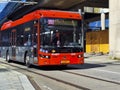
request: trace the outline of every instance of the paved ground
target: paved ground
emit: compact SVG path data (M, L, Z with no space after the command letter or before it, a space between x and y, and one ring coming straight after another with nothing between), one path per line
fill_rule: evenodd
M5 65L0 64L0 90L35 90L33 86L31 84L26 76L18 72L11 70L4 66Z
M82 72L85 74L85 72L88 76L88 73L92 76L96 75L96 77L103 78L107 80L113 81L116 82L120 82L120 69L119 64L120 66L120 60L113 60L109 59L109 56L107 55L89 55L85 54L85 64L83 66L79 65L75 65L75 67L80 67L84 69L80 69L80 71L77 71L79 72L81 71ZM34 87L33 87L28 79L24 74L11 70L3 65L4 64L0 64L0 90L35 90ZM86 69L88 68L89 70ZM74 71L76 71L75 69Z
M96 75L96 77L97 77L108 80L120 83L120 60L116 60L110 59L109 55L99 55L101 56L95 55L90 55L92 56L89 55L86 59L85 57L85 62L90 64L94 67L90 69L89 70L89 75Z

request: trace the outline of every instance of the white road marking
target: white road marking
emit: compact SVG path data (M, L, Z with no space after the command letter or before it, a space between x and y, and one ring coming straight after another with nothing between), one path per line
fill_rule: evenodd
M120 75L120 73L118 72L111 71L99 69L91 69L94 70L104 72L115 74L116 74Z
M47 89L48 90L54 90L49 87L45 85L43 87Z

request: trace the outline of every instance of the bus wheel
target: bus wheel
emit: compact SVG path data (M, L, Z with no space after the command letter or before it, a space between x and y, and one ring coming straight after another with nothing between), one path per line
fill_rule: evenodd
M32 67L31 66L30 61L30 56L27 54L26 53L25 59L25 63L28 68Z
M9 53L8 51L6 54L6 61L9 62L10 62L10 58Z

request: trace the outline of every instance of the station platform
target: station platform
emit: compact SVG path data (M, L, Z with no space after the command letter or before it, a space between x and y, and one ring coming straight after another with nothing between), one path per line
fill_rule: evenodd
M0 90L36 90L34 88L26 76L26 75L23 74L16 71L11 70L3 65L4 64L0 64Z

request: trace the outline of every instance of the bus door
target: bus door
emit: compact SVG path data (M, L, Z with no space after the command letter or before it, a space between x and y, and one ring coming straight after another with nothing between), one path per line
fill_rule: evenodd
M11 35L11 40L12 52L12 59L15 60L16 60L16 30L12 30Z
M32 34L32 38L33 50L34 62L34 64L37 64L38 62L37 56L38 54L38 45L37 47L38 43L38 33L37 35L38 31L37 32L38 28L38 21L34 21L34 24Z

